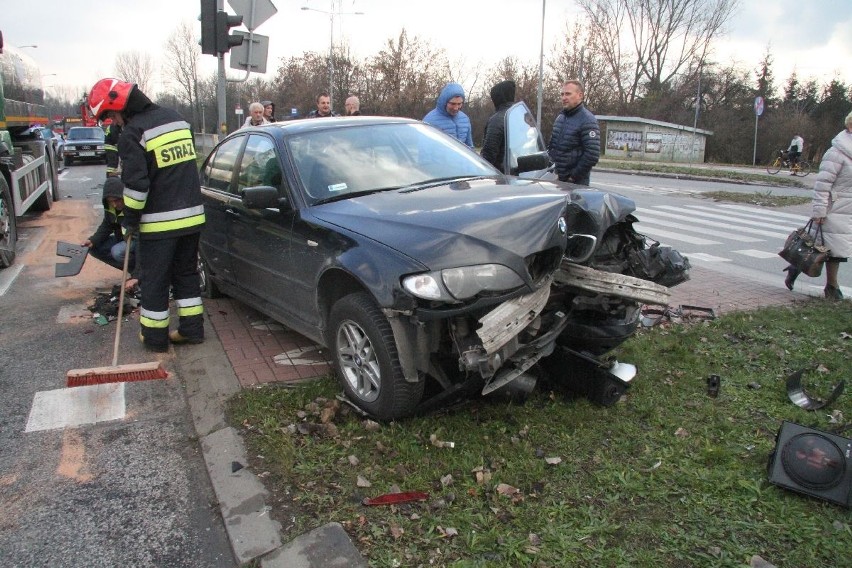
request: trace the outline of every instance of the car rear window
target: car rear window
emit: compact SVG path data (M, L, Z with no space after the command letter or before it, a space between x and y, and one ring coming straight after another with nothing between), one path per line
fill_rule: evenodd
M80 128L79 126L74 128L70 129L67 139L70 140L88 140L95 139L104 140L104 133L101 128L93 127L90 128L86 127Z

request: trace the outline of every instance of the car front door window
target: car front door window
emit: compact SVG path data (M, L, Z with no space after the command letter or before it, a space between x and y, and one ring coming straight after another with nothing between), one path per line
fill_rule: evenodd
M517 170L518 162L518 157L530 155L547 150L536 124L535 118L523 102L518 102L507 111L505 117L505 126L507 142L507 157L510 171L505 173L512 173Z
M240 164L240 168L238 176L238 193L247 187L270 186L281 189L282 178L280 164L273 140L265 135L254 134L249 136Z
M215 154L208 162L202 174L202 183L204 186L224 192L235 193L232 183L233 176L240 150L245 138L240 136L227 141L217 148Z

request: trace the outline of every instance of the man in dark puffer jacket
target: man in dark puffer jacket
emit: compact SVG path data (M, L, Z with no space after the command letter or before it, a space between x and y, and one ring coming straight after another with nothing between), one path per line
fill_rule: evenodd
M598 163L600 152L600 134L598 122L594 116L583 104L584 89L580 81L570 80L564 83L561 94L563 109L555 120L548 150L550 157L555 163L559 180L588 186L591 168Z
M483 146L481 152L481 156L501 171L504 171L505 143L505 127L504 120L506 112L514 102L516 87L515 81L507 80L499 83L492 87L490 91L490 97L495 107L496 111L488 120L485 130Z

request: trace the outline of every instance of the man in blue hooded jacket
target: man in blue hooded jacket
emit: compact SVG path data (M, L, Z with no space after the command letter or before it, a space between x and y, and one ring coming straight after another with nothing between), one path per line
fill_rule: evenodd
M469 117L461 110L465 97L463 87L457 83L448 83L441 92L436 103L436 108L432 110L423 118L423 122L433 126L473 148L472 129Z

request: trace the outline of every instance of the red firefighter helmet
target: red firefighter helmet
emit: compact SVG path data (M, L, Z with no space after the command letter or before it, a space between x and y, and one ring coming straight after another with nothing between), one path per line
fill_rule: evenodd
M101 119L104 112L111 111L115 111L119 112L124 110L127 104L129 96L135 84L112 78L105 78L98 81L92 88L88 98L88 103L92 114L97 121Z

